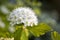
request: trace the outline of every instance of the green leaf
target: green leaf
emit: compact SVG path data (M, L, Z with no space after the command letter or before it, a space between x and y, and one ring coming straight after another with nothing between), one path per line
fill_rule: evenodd
M34 36L39 37L41 35L43 35L47 32L51 31L50 25L49 27L48 25L44 23L40 23L38 26L30 27L28 27L28 29Z
M15 33L14 36L14 40L20 40L22 29L18 29Z
M51 36L52 40L60 40L60 34L58 32L54 31L55 32L51 32Z
M28 40L28 30L25 28L21 28L19 29L15 32L14 39L15 40Z
M28 31L25 29L23 29L21 36L21 40L28 40Z

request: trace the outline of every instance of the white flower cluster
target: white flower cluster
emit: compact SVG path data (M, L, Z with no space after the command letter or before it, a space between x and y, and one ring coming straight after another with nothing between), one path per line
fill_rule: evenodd
M5 23L3 22L1 18L0 19L0 27L3 28L5 27Z
M14 38L5 38L1 37L0 40L14 40Z
M13 10L10 14L8 20L12 23L10 23L12 26L16 24L20 24L23 23L25 27L26 26L30 26L37 25L38 24L38 20L36 15L35 14L32 9L25 7L19 7L21 8L17 8Z

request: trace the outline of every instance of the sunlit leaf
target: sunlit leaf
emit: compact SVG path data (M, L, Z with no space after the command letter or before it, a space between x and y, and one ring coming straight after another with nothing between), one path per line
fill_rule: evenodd
M33 35L39 37L37 36L43 35L47 32L51 31L50 25L49 27L47 24L41 23L37 26L32 27L28 27L29 30Z
M54 31L55 32L51 32L51 36L52 40L60 40L60 34L58 32Z
M20 40L22 29L18 29L15 33L14 38L14 40Z
M14 39L15 40L28 40L28 30L25 28L21 28L19 29L15 32Z
M27 29L23 29L21 36L21 39L19 40L28 40L28 30Z

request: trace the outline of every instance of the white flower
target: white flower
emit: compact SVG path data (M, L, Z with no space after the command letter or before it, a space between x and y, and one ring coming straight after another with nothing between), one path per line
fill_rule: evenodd
M2 5L0 8L1 12L5 14L8 14L10 12L6 6Z
M0 37L0 40L14 40L13 36L12 38L8 38Z
M10 25L9 30L12 34L13 33L15 32L15 27L11 27Z
M3 22L1 18L0 19L0 27L3 28L5 27L5 23Z
M9 16L8 20L11 21L10 23L12 26L16 24L20 24L23 23L25 27L26 26L30 26L37 25L38 24L38 20L37 17L32 9L25 7L19 7L21 8L17 8L12 11Z

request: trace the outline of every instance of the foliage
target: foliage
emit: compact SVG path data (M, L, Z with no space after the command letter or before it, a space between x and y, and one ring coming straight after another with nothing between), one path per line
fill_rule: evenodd
M16 30L14 37L15 35L15 40L28 40L28 38L30 34L30 33L34 35L36 37L40 37L38 36L43 35L48 32L51 31L50 25L49 27L48 25L44 23L40 23L39 25L31 27L27 27L27 28L23 26L20 28L18 28L17 32ZM18 26L17 25L17 27L18 27Z
M16 30L15 31L14 33L9 32L8 27L9 29L9 20L8 22L6 17L8 16L6 15L10 16L8 15L9 13L8 14L4 14L3 11L2 13L0 9L0 17L5 24L5 27L3 28L0 27L0 37L14 37L14 40L28 40L28 38L31 34L35 36L35 37L39 37L40 36L45 35L45 33L46 33L52 30L52 29L48 24L44 23L39 23L36 27L35 25L32 27L27 27L25 28L22 24L18 26L19 25L15 25ZM34 11L36 14L40 15L41 11L41 8L40 10L42 3L40 2L38 2L35 0L30 1L32 0L14 0L17 2L15 3L14 4L10 2L7 0L0 0L0 8L2 4L3 5L5 6L10 10L8 11L12 11L14 8L21 7L31 7ZM54 31L55 32L51 32L51 36L52 40L60 40L60 34L58 32Z
M51 31L51 36L52 40L60 40L60 34L58 32L54 31L52 33Z

